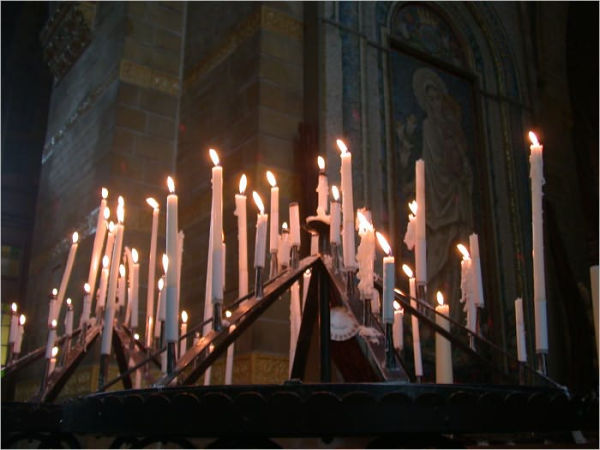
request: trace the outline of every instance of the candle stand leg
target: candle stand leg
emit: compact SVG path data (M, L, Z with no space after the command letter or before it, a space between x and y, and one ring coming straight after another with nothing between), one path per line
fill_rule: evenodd
M255 286L255 295L256 299L259 299L263 297L263 291L262 274L263 268L261 267L256 267Z
M107 380L108 376L109 355L102 354L100 358L99 376L98 381L98 390L101 391L104 389L104 385Z
M168 342L167 345L167 373L170 377L173 373L175 368L175 342ZM216 307L218 305L215 305L215 309Z
M371 299L367 298L363 299L362 298L363 304L363 326L368 327L370 327L372 322L371 318L372 314L371 305Z
M291 247L290 264L292 269L297 269L299 264L299 250L298 246L295 245Z
M222 319L222 300L213 303L213 319L212 323L213 327L213 330L217 332L222 330L223 326Z
M328 233L321 233L323 232L319 233L319 252L324 255L329 253L329 239Z
M543 352L538 352L537 355L537 368L538 372L545 376L547 376L547 353Z
M270 253L270 270L269 277L270 279L274 277L278 274L278 262L277 251L275 251Z
M392 369L396 368L396 361L394 352L393 341L393 324L389 323L385 323L385 365L387 369Z

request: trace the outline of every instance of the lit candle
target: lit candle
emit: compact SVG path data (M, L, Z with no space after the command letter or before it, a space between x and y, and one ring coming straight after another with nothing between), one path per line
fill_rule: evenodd
M318 185L316 191L318 193L318 197L317 216L325 216L327 212L328 189L328 180L327 176L325 172L325 159L319 155L317 159L319 170Z
M74 232L72 236L72 244L69 252L65 269L60 283L58 292L56 309L54 318L58 320L59 313L66 291L70 277L74 261L78 246L78 233Z
M178 196L174 193L175 187L173 179L169 176L167 179L168 188L170 193L167 198L166 229L166 254L170 263L167 268L166 272L165 301L165 336L166 342L171 343L177 342L178 336L178 328L177 324L178 320L176 308L177 284L178 274L177 276L178 244Z
M212 303L222 303L223 299L223 282L224 278L222 258L223 260L223 249L221 244L223 233L223 204L222 200L223 180L223 170L219 163L219 158L217 152L213 149L209 149L209 153L214 165L212 169L212 226L211 231L213 240L212 257L212 284L211 291L212 297L211 299Z
M264 268L265 262L266 242L266 238L268 215L264 213L264 206L261 198L257 192L253 190L253 199L259 211L257 218L255 244L255 251L254 266Z
M293 202L289 204L290 235L290 242L291 246L299 248L301 243L300 230L300 221L299 206L297 202Z
M139 368L135 370L134 385L134 389L140 389L141 387L142 376L142 372ZM135 343L138 343L140 339L140 335L138 333L134 333L134 339ZM134 365L134 360L130 356L130 365Z
M413 351L415 374L418 378L423 376L423 374L419 325L418 319L413 313L411 316L411 326L413 342ZM417 309L416 292L416 283L412 269L407 265L403 263L402 269L409 279L409 286L410 304L413 309Z
M11 315L9 333L9 341L8 339L9 344L14 344L16 341L18 330L18 319L17 312L18 306L14 301L11 305Z
M51 349L48 373L49 375L53 373L55 369L57 360L57 357L59 349L56 345Z
M352 176L352 154L348 152L346 144L339 138L336 142L341 154L341 181L343 226L342 235L343 259L345 268L349 270L355 269L357 266L355 258L354 221L353 195Z
M279 232L279 189L276 184L276 179L274 175L271 171L267 171L266 174L267 179L271 187L270 219L270 232L269 230L270 240L269 249L271 253L276 252L278 248Z
M404 311L398 302L394 300L393 303L394 312L393 329L393 336L394 348L398 351L402 351L404 347L403 334L403 325Z
M95 291L96 282L102 254L102 247L104 243L104 239L106 234L106 222L110 215L110 211L107 205L108 190L104 186L101 190L101 200L98 212L97 222L94 239L87 283L90 287L90 295L93 295L93 291ZM89 314L87 320L89 320Z
M538 140L535 134L530 131L529 136L532 143L530 147L531 152L530 159L530 169L532 204L533 260L534 292L535 336L536 353L548 353L548 348L547 317L545 283L544 260L543 229L543 213L542 202L543 192L542 187L545 182L543 175L543 146L539 144Z
M162 289L159 279L159 284L160 296L159 301L160 305L158 309L157 316L159 322L165 322L166 318L167 311L166 296L166 282L169 264L170 262L168 256L164 253L162 257L162 262L164 273L162 277Z
M97 294L96 311L98 315L105 306L105 302L106 298L108 281L109 275L109 271L110 257L106 255L103 256L102 265L103 267L101 273L99 288Z
M184 309L181 314L181 323L180 336L184 337L187 333L187 327L188 315L187 313ZM185 353L187 349L187 339L186 337L181 339L180 344L179 355L180 359Z
M290 237L287 223L283 221L282 227L278 249L278 262L281 268L289 267L290 251Z
M382 318L384 323L394 323L394 311L393 307L394 297L395 273L395 260L391 252L391 247L387 241L381 233L377 232L376 234L379 244L386 255L383 259L383 313Z
M419 159L416 163L415 167L416 181L416 198L417 210L415 226L415 258L416 280L418 284L426 284L427 280L426 242L426 223L425 178L425 165L423 160Z
M409 208L411 212L408 217L409 220L407 226L404 241L406 245L409 250L413 250L415 243L415 228L416 224L417 204L414 200L409 203Z
M467 249L463 244L458 244L457 247L462 256L461 265L461 281L460 285L461 291L461 302L464 303L464 310L466 313L466 328L476 334L476 320L477 314L473 291L473 262Z
M16 354L17 355L21 353L22 344L24 333L24 325L26 321L26 316L22 313L19 318L19 326L17 336L14 347L14 354Z
M132 275L131 280L130 297L131 313L131 317L130 324L133 329L137 328L138 324L139 308L139 266L138 261L139 257L138 252L134 247L131 252L132 258L132 266L130 270Z
M91 289L89 283L84 283L84 292L82 312L80 317L80 321L79 326L82 327L89 321L91 312Z
M436 333L435 347L436 355L436 383L441 384L449 384L453 383L453 371L452 364L451 345L450 341L438 333ZM435 309L438 314L436 314L436 324L447 331L450 331L450 323L447 318L449 317L449 305L444 304L444 299L442 293L438 291L436 297L438 304Z
M516 335L517 353L517 357L519 362L527 362L526 338L525 331L524 317L523 312L523 301L520 297L515 300L515 315Z
M71 337L73 333L73 317L74 313L73 311L72 300L69 298L67 298L66 303L67 307L67 311L66 311L64 324L65 326L65 333L67 337Z
M474 233L469 236L469 246L471 255L472 265L471 271L473 291L473 296L475 305L480 308L483 308L485 303L484 299L482 279L481 265L479 247L478 235Z
M357 277L359 280L358 287L361 299L371 299L373 287L374 262L375 256L375 237L374 228L364 214L366 211L363 209L358 209L357 216L359 225L358 232L361 239L357 251L356 259L358 262L358 270Z
M156 254L159 213L159 204L154 198L150 197L146 199L147 204L153 208L152 224L149 256L148 277L146 311L146 324L148 327L146 331L146 344L149 348L152 343L152 328L154 305L155 279L156 267Z
M123 224L125 211L123 198L119 196L118 201L117 214L118 222L114 230L115 235L110 266L106 305L105 306L104 326L101 347L101 355L109 355L112 347L112 341L113 325L115 313L115 303L117 287L117 280L119 268L119 262L122 251L123 236L124 228Z
M56 288L53 288L49 297L49 299L48 322L47 320L48 327L51 327L51 324L54 319L54 311L56 307L56 298L58 291Z
M155 325L154 330L154 338L160 338L161 328L163 319L161 319L161 312L165 309L161 306L164 302L164 296L163 294L165 277L162 275L157 284L159 293L157 304L157 308Z
M235 194L235 205L236 205L234 213L237 217L238 231L238 296L242 297L248 294L248 267L247 244L247 222L246 199L245 192L247 185L247 178L244 173L239 180L239 194Z
M56 332L57 324L57 320L53 319L50 326L48 336L46 348L45 353L45 358L49 360L52 356L52 349L54 345L56 338L57 333Z
M340 214L340 205L339 200L340 196L337 186L333 185L331 189L333 199L331 203L331 207L330 232L330 243L338 245L340 244L340 223L341 219Z
M305 303L306 305L306 300L308 293L311 278L312 270L309 268L304 271L303 277L303 281L302 304L302 308L303 310Z
M125 306L126 298L126 284L127 286L126 277L126 270L124 264L119 264L119 276L117 284L117 288L116 305L117 311L119 311L121 307Z

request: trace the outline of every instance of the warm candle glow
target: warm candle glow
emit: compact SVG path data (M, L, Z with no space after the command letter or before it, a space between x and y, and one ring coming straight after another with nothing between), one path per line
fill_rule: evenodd
M393 308L396 310L401 310L401 306L399 302L395 300L393 302Z
M106 255L104 255L102 261L102 265L104 269L108 268L109 264L109 257Z
M215 166L218 166L220 161L217 153L216 150L212 149L209 149L209 155L212 161Z
M442 306L444 303L444 297L440 290L436 294L436 298L439 305Z
M412 200L414 201L409 202L409 208L413 215L416 216L417 214L418 206L416 200Z
M51 322L51 326L52 328L56 328L57 326L57 320L55 319L54 318Z
M325 161L323 157L322 156L318 156L318 166L320 170L324 170L325 168Z
M283 222L282 226L282 230L284 231L288 231L288 226L287 222Z
M163 254L162 259L162 263L165 275L167 273L169 264L169 259L167 255L168 254Z
M71 298L67 298L66 301L67 306L71 306L72 302Z
M103 216L104 214L104 219L107 220L110 218L110 208L108 207L107 206L104 210Z
M158 281L158 287L159 291L163 291L162 290L164 286L164 279L161 277Z
M266 175L266 177L271 187L276 187L277 184L276 179L274 175L271 171L267 170Z
M357 216L359 224L359 229L363 232L370 231L374 230L372 225L366 217L359 211L357 211Z
M377 239L383 251L389 256L391 255L391 247L385 238L381 233L377 231L376 234Z
M91 291L90 284L86 283L84 285L84 290L88 295Z
M334 201L339 201L340 195L339 190L337 186L333 185L331 189L332 193L332 194Z
M469 252L466 247L462 244L457 244L457 248L462 255L464 260L470 259L470 255Z
M125 277L126 272L125 267L123 264L120 264L119 269L119 273L121 277Z
M256 205L260 211L260 214L264 214L264 205L260 196L256 191L253 191L253 198Z
M153 209L157 209L159 208L159 204L154 198L150 197L149 196L146 200L147 204L153 208Z
M304 272L304 276L307 276L305 277L311 276L312 271L310 270L312 269L308 269Z
M341 152L341 153L343 156L346 152L347 154L347 147L343 140L339 139L337 139L336 142L337 146Z
M59 291L55 288L53 288L51 292L53 296L56 296L58 292Z
M72 241L73 243L77 243L78 241L79 235L78 237L78 232L74 232L72 236Z
M26 316L23 314L21 314L19 318L19 323L22 327L25 324L26 320Z
M108 197L108 193L109 193L107 188L103 187L101 189L101 194L103 199L106 199Z
M124 206L123 204L119 204L117 208L117 218L119 223L123 223L124 219Z
M230 318L232 315L231 311L227 310L226 309L225 314L226 318Z
M402 268L404 272L409 278L413 278L414 276L412 269L407 265L403 263Z
M118 205L124 205L124 198L121 196L119 196L118 199Z
M139 256L137 251L134 247L131 251L132 256L132 260L134 264L137 264L138 262Z
M239 186L239 190L240 194L244 194L247 186L247 178L245 174L244 174L240 177Z
M11 309L15 314L17 311L18 307L16 303L14 301L11 305Z
M174 193L175 189L175 186L173 178L170 176L168 176L167 179L167 185L170 193Z
M140 337L138 333L134 333L134 339L137 341L139 341Z
M108 229L111 234L114 230L114 222L110 221L112 222L109 222L109 224Z
M187 323L188 319L188 314L184 309L181 314L181 319L183 323Z
M54 346L52 349L51 354L53 359L54 358L57 356L59 350L58 346Z
M530 140L533 145L538 146L540 145L538 139L536 135L533 131L529 131L528 135Z

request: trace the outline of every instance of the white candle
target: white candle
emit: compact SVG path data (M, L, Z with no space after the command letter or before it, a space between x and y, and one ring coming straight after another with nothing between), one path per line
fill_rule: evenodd
M352 178L352 157L351 153L347 151L347 146L342 140L337 139L337 145L341 152L341 182L343 227L342 234L343 260L345 268L349 270L355 269L357 266L355 258L354 221L353 193Z
M176 301L176 315L179 316L180 306L181 278L182 270L182 260L184 244L185 235L182 229L178 231L177 238L177 278ZM225 255L225 251L223 254Z
M278 249L278 261L280 268L289 267L290 253L290 237L287 223L283 221L282 227Z
M56 345L51 349L49 361L49 366L48 373L49 375L53 373L55 369L57 360L57 357L59 349Z
M223 170L219 163L219 157L214 149L209 149L209 153L214 165L212 169L212 204L211 208L212 226L211 231L213 240L212 257L212 283L211 292L212 296L211 301L214 303L222 303L223 297L223 284L224 274L222 269L223 259L223 250L222 245L218 245L222 242L223 230L223 203L222 199L223 181Z
M115 314L115 302L117 287L117 279L119 267L119 262L122 250L123 235L124 229L123 223L124 217L124 200L120 196L117 211L118 223L115 227L115 237L112 254L109 275L107 297L105 309L104 326L101 347L101 355L109 355L111 350L112 342L113 323Z
M49 360L52 356L52 349L53 349L57 334L56 332L57 324L57 320L53 319L50 326L45 353L45 358Z
M527 362L527 357L526 342L525 327L523 311L523 301L520 297L515 300L515 318L516 334L517 354L517 358L519 362Z
M386 255L383 259L383 312L382 319L384 323L394 323L394 311L393 307L394 297L395 273L395 260L393 256L391 256L391 247L381 233L377 232L376 234L379 243Z
M110 257L106 255L103 258L102 263L103 267L101 273L99 288L97 293L97 297L96 310L98 314L100 309L105 307L105 302L106 298L108 281L109 275L109 271Z
M360 209L357 213L359 225L359 235L361 239L357 251L356 259L358 262L358 270L357 277L359 280L358 287L361 299L372 299L375 250L375 235L373 225L365 218L365 209Z
M184 337L187 333L187 327L188 315L186 311L184 310L181 314L181 323L180 336ZM186 353L187 349L187 338L183 338L180 340L179 357L180 358Z
M276 184L276 179L271 171L267 171L266 174L267 179L271 187L270 214L269 246L270 253L277 251L279 238L279 189Z
M255 244L255 250L254 267L264 267L265 263L266 242L266 238L268 215L264 213L264 207L262 200L257 192L253 190L253 198L259 210L257 217Z
M49 299L49 301L48 320L47 321L48 327L51 327L51 324L54 319L54 313L56 302L56 298L58 290L56 288L53 288Z
M406 245L409 250L413 250L415 243L415 230L416 224L417 204L414 200L409 203L409 208L412 212L408 216L409 222L408 220L404 241Z
M543 229L543 213L542 200L543 194L542 187L545 182L543 175L543 146L539 144L536 136L533 132L529 132L529 136L532 143L530 147L531 152L530 159L530 169L532 204L533 260L534 294L535 336L536 351L539 353L546 353L548 349L547 316L545 283L544 260Z
M418 319L413 313L411 316L411 329L413 341L413 354L415 371L415 375L419 377L423 375L422 361L420 339L420 335ZM409 279L409 286L410 304L413 309L417 309L416 292L416 283L413 272L410 267L405 264L401 267Z
M74 232L72 236L72 244L70 248L65 269L59 287L57 299L57 306L54 318L58 320L59 313L66 291L70 277L74 261L78 246L78 233Z
M163 293L164 289L164 275L158 281L157 285L159 293L157 303L156 319L154 327L154 337L158 339L160 336L162 323L165 318L161 319L161 312L165 309L161 306L164 302L164 297Z
M167 276L168 268L170 262L167 255L163 253L162 261L164 273L162 277L163 282L159 284L160 296L159 300L160 306L158 309L157 314L158 321L166 321L167 308L166 295L166 280ZM162 283L162 289L160 286Z
M436 357L436 383L441 384L449 384L453 383L453 373L452 362L451 345L450 341L438 333L436 333L435 345ZM438 314L436 314L436 324L445 330L450 332L450 323L447 318L449 317L449 305L444 303L443 295L438 291L437 296L438 305L435 309Z
M130 292L131 317L130 322L132 328L134 329L138 327L139 313L139 266L138 262L139 256L137 251L134 247L131 252L132 258L132 266L130 270L132 274L132 280Z
M24 325L26 321L26 316L22 313L19 318L19 325L16 340L14 346L14 353L18 355L19 354L21 353L22 344L24 333Z
M292 284L290 291L290 336L289 359L288 371L291 376L291 370L292 370L300 327L302 314L301 315L300 292L300 286L298 282ZM304 290L306 290L308 286L304 285Z
M212 286L213 278L212 280L213 254L213 216L211 212L209 232L209 240L207 260L205 291L204 312L203 321L207 323L203 327L202 333L205 337L210 332L211 328L211 323L206 321L212 318L213 313L212 292ZM206 372L205 377L206 379Z
M463 244L458 244L457 248L462 255L461 266L461 280L460 284L461 292L461 302L464 303L464 310L466 313L466 328L476 334L476 320L477 314L475 301L473 293L474 284L473 281L474 276L473 269L473 262L467 249Z
M247 223L246 196L244 195L247 185L247 179L245 174L241 176L239 184L239 194L235 194L235 205L236 205L234 213L237 217L238 231L238 296L242 297L248 294L248 267L247 244Z
M302 295L302 302L301 309L303 310L306 303L306 299L308 294L312 272L310 268L304 271L303 278L303 282L302 286L303 290Z
M125 265L120 263L119 268L119 278L117 283L117 287L116 306L118 312L121 307L125 306L126 300L126 286L127 286Z
M84 287L84 291L83 302L82 313L81 313L79 326L81 327L89 321L91 312L91 289L89 284L85 282Z
M394 348L398 351L402 351L404 347L403 334L403 328L404 310L400 306L400 305L396 300L393 303L394 310L393 331L393 338Z
M146 308L146 323L147 327L146 334L146 341L147 346L151 346L152 338L152 328L154 305L155 280L156 266L156 254L159 213L159 204L154 198L150 197L145 200L153 209L153 213L150 245L148 273L147 295Z
M297 202L291 202L289 205L290 234L290 242L292 247L300 247L301 242L300 231L300 219L299 206Z
M97 223L95 233L88 277L88 285L91 287L91 296L95 290L97 276L100 265L102 253L102 247L104 243L104 239L106 234L106 222L110 215L110 211L107 207L108 190L104 186L101 190L101 197L102 197L98 211Z
M340 214L339 191L336 185L331 188L333 200L331 203L330 236L330 243L340 244L340 225L341 219Z
M65 333L67 337L71 337L73 333L73 325L74 313L72 304L72 300L69 298L67 298L66 303L67 307L67 311L66 311L64 324L65 326Z
M14 301L11 305L11 316L9 332L9 341L8 339L9 344L13 344L16 340L18 331L18 319L17 312L18 306Z
M227 348L226 359L225 382L226 385L231 385L232 383L233 360L234 352L234 345L233 343ZM236 324L229 325L229 331L230 335L236 328Z
M177 273L178 247L178 196L174 193L175 187L173 179L169 176L167 179L168 188L170 193L167 198L166 227L166 253L170 263L166 271L165 302L165 338L167 343L173 343L177 341L178 337L178 320L176 308L177 282L178 277Z
M319 169L318 185L316 191L318 193L318 197L317 216L325 216L327 212L327 208L328 192L329 189L328 184L328 180L327 176L325 172L325 161L323 157L319 156L317 160Z
M469 236L469 246L471 255L472 265L471 271L474 303L478 307L483 308L485 303L484 299L482 279L481 265L479 247L478 235L474 233Z
M311 230L310 234L311 234L310 254L313 255L317 255L319 252L319 234L316 232Z
M416 279L417 283L422 284L426 283L427 279L426 244L426 212L425 179L425 165L423 160L419 159L416 163L415 167L416 183L416 198L417 210L415 226L415 259Z

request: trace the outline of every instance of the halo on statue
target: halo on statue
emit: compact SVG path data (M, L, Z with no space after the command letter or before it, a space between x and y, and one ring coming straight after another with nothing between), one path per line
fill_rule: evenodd
M413 75L413 89L419 106L425 111L427 111L427 100L426 96L427 90L430 86L437 88L442 94L447 94L447 88L444 82L437 73L430 69L425 67L418 68Z

